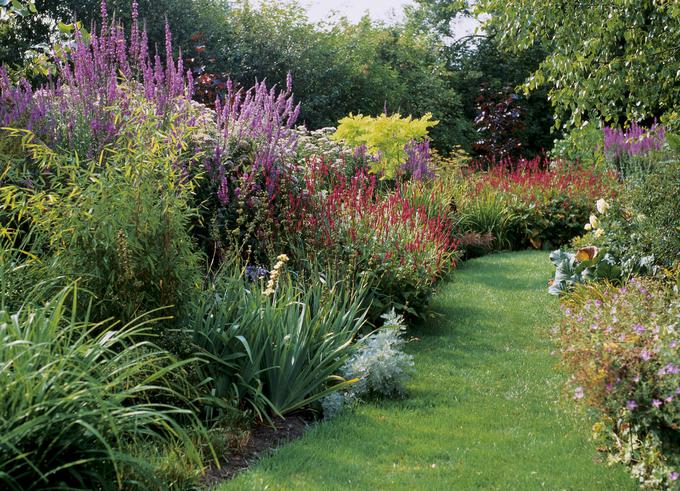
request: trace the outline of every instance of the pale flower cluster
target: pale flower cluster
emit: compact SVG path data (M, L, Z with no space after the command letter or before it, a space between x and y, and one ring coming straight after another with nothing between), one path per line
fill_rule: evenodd
M283 268L289 259L286 254L282 254L277 257L277 262L274 266L270 274L269 280L267 284L266 288L263 293L266 297L274 294L276 290L281 272Z
M591 214L588 222L584 227L586 231L593 231L596 238L600 237L604 234L604 230L601 228L599 219L595 214ZM596 201L596 209L599 214L604 215L609 211L610 205L602 198Z

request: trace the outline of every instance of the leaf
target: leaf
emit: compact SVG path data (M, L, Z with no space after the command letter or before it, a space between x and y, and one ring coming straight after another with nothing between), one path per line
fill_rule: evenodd
M69 33L73 31L74 29L74 25L72 24L66 24L60 21L57 26L59 30L63 33Z

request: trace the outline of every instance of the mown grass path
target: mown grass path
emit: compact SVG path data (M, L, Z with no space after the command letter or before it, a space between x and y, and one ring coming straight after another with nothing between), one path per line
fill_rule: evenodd
M454 275L453 281L443 286L434 301L434 308L441 316L411 331L419 340L408 346L416 359L416 375L409 385L410 399L366 405L311 430L304 438L285 447L219 489L324 490L332 489L391 490L543 489L604 490L637 489L622 467L612 469L596 462L597 454L588 439L590 421L572 411L562 394L564 378L556 369L548 332L557 314L557 302L546 294L546 280L551 269L544 252L524 252L489 256L469 262Z

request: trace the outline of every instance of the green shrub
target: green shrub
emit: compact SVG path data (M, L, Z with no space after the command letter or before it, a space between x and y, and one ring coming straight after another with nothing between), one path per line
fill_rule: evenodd
M604 150L604 137L601 129L596 123L589 122L580 128L573 129L561 139L555 141L553 149L549 154L552 159L559 160L569 163L573 163L587 168L604 169L606 165Z
M283 270L287 258L280 256L279 260L265 279L248 282L248 276L235 266L225 266L205 289L198 303L195 316L190 324L195 342L211 361L203 369L211 381L210 390L215 399L248 405L266 419L270 413L287 414L311 403L332 391L342 389L347 384L335 374L353 352L352 341L364 323L363 292L343 293L341 285L330 284L322 278L310 279L307 285L294 282Z
M571 239L579 235L583 230L583 225L592 210L592 203L564 195L536 201L528 205L524 203L514 203L511 207L511 213L515 218L515 236L513 240L515 247L528 247L548 249L569 243Z
M191 184L183 181L182 171L174 165L183 149L163 133L144 126L119 141L116 149L103 153L99 160L83 161L55 154L41 144L31 144L30 152L37 168L50 169L31 186L10 185L3 188L4 208L17 228L29 230L36 238L45 237L49 239L40 256L45 261L56 261L62 275L71 280L81 279L82 286L93 294L95 302L92 314L97 321L112 317L127 322L144 312L162 307L169 307L169 316L180 311L191 299L200 282L200 257L196 251L190 232L191 222L198 214L191 204Z
M113 324L94 324L76 321L77 290L66 289L42 306L34 308L29 300L17 311L0 310L0 383L3 393L0 399L0 482L3 489L21 490L44 489L118 489L142 486L162 488L162 476L156 476L148 461L132 455L131 447L140 442L180 441L189 459L197 459L197 454L178 418L192 420L198 425L190 410L152 402L152 398L164 392L179 400L184 398L164 383L164 377L184 364L174 361L170 355L147 342L138 340L150 333L144 321L116 328Z
M638 254L650 254L654 256L656 262L665 266L670 266L680 260L680 199L676 199L680 194L680 160L676 159L660 165L643 179L628 183L627 199L630 207L643 217L640 221L635 221L635 231L626 235L632 246L638 249Z
M612 254L620 264L624 276L641 273L654 274L663 268L671 268L680 262L680 206L677 199L670 198L680 193L680 161L670 161L652 171L626 181L624 190L607 208L606 212L596 214L597 228L587 223L586 227L594 230L587 237L592 243Z

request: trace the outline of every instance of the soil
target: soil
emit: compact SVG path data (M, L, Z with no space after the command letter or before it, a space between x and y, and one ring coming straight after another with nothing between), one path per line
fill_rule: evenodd
M262 424L255 427L251 430L248 440L237 448L220 463L220 467L212 466L207 470L204 479L204 483L209 485L233 478L236 474L247 469L263 456L284 444L300 438L315 420L311 414L305 413L291 415L285 418L277 418L273 420L274 426Z

